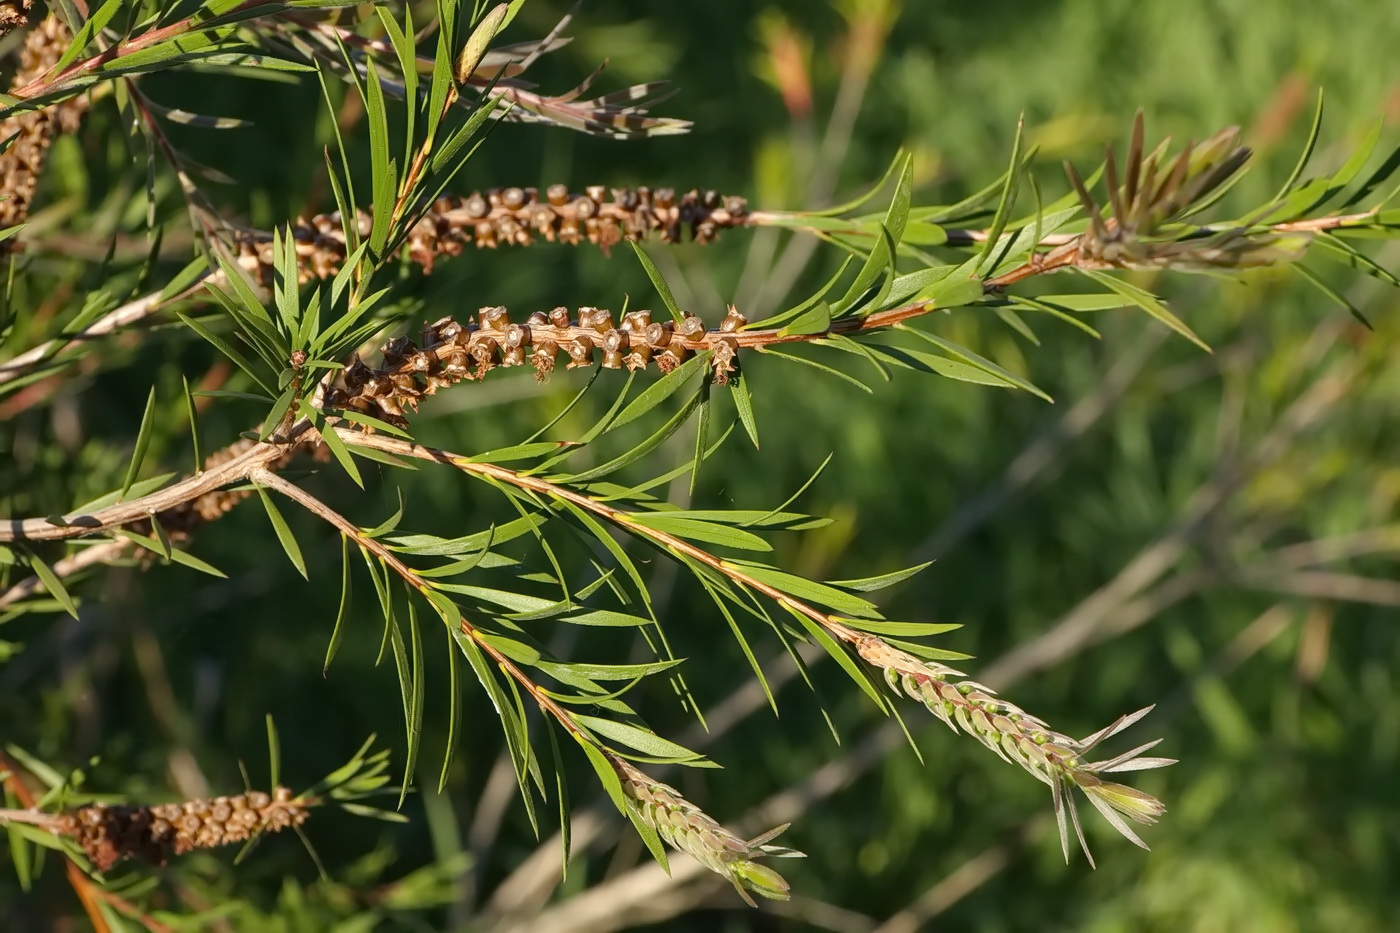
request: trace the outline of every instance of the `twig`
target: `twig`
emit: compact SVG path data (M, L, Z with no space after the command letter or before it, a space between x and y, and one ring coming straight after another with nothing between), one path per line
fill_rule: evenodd
M23 375L62 352L83 342L107 335L137 322L173 303L188 297L206 284L221 284L224 274L220 271L211 275L206 273L184 290L174 296L163 296L159 292L146 295L113 310L72 336L55 338L20 354L0 364L0 385Z
M93 545L63 558L53 564L52 571L62 580L90 566L109 563L118 559L131 548L132 542L126 539L119 539ZM0 610L33 594L46 591L46 587L36 575L20 580L0 593Z

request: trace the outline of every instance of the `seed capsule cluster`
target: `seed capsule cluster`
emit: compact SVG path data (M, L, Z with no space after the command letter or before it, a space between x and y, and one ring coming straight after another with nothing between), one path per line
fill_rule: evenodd
M0 121L0 139L8 139L11 143L0 162L0 228L16 225L26 220L51 141L57 135L75 133L89 105L88 95L79 95L48 107L25 111ZM51 13L26 34L20 54L20 65L15 77L15 86L19 87L42 76L58 61L71 42L71 36L60 18ZM0 4L0 36L16 25L23 25L30 4L24 2L16 11L12 4ZM0 252L14 249L19 242L13 238L0 244ZM18 17L18 21L5 21L8 16Z
M409 257L430 273L438 256L460 254L466 247L495 248L501 245L530 246L537 238L574 245L587 241L607 250L625 239L640 241L654 235L667 242L679 242L687 237L702 244L714 240L722 229L744 224L748 205L741 196L724 196L712 190L694 190L678 195L673 189L644 187L609 189L595 185L573 194L565 185L553 185L542 191L532 187L495 188L469 195L438 198L408 235L406 245ZM345 237L340 214L331 212L292 224L304 279L332 276L345 258ZM271 239L260 232L246 231L236 239L241 256L257 266L262 279L270 281L273 260ZM362 211L357 218L360 234L368 236L372 216Z
M341 385L328 390L325 403L331 408L354 410L399 425L405 424L405 410L416 410L419 400L459 381L480 379L497 366L533 366L539 379L544 380L562 357L568 368L591 365L597 358L605 368L637 370L652 365L667 373L696 352L710 351L715 382L724 385L733 369L739 345L733 335L748 321L732 307L717 330L707 330L698 316L686 315L680 322L652 320L651 311L629 312L618 322L607 309L581 307L575 320L566 308L533 312L523 324L513 323L504 307L485 307L465 325L448 316L426 327L421 343L399 336L382 347L383 367L374 370L357 359L344 372Z
M211 848L245 840L260 832L275 832L304 823L309 814L305 804L295 799L289 789L279 786L272 795L255 791L240 795L149 806L111 806L99 803L79 808L64 815L57 825L58 832L77 841L97 869L104 872L123 859L137 858L160 867L171 858L199 848Z

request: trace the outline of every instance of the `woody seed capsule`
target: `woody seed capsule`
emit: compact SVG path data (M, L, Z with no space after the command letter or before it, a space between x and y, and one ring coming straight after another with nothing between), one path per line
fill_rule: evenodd
M585 196L576 200L573 204L575 216L580 219L586 220L593 217L596 213L598 209L597 203Z
M504 207L511 210L517 210L524 205L526 200L524 191L520 188L516 187L511 187L502 192L501 197L501 202Z
M490 208L486 200L478 193L474 193L467 198L463 207L469 217L474 219L483 218L489 213Z
M553 184L547 190L547 198L550 204L556 206L562 206L569 202L569 192L567 187L562 184Z
M687 312L680 323L677 327L677 331L681 336L692 339L699 337L704 332L705 328L703 322L699 317Z

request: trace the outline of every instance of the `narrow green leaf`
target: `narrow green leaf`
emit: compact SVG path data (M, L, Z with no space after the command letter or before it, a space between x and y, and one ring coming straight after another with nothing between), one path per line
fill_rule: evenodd
M1009 167L1004 186L991 224L988 229L985 243L978 255L976 269L980 272L985 268L993 256L1011 211L1014 207L1022 173L1022 157L1024 141L1024 113L1018 120Z
M342 578L340 600L336 618L323 663L323 677L327 677L329 668L343 641L343 628L350 604L352 590L349 555L349 538L342 535Z
M628 240L630 245L667 309L676 323L680 323L684 318L667 283L656 266L639 243L634 240Z
M1299 158L1294 168L1273 199L1279 201L1283 200L1293 186L1301 176L1314 151L1319 136L1323 115L1324 96L1323 89L1319 86L1315 112L1309 133Z
M573 446L569 442L557 441L525 443L491 450L465 458L465 463L489 463L496 464L536 458L547 454L559 452L563 448Z
M667 440L688 419L700 400L700 393L696 392L677 413L648 438L629 451L606 463L567 478L571 482L578 483L608 475L632 463L651 452Z
M611 423L608 429L610 431L627 424L643 415L681 389L703 369L707 369L711 355L710 351L704 351L695 355L655 382L629 403Z
M1374 330L1373 326L1361 310L1344 295L1329 285L1310 269L1301 264L1295 264L1294 269L1306 281L1332 300L1349 311L1354 318L1369 330Z
M876 591L894 585L912 577L932 565L932 560L908 568L881 575L864 578L835 581L827 581L832 585L844 589L862 592Z
M118 497L118 501L124 499L135 480L143 463L149 444L153 424L156 394L154 385L150 391L138 432L132 457L129 463L122 489Z
M873 394L873 389L859 380L841 370L826 365L795 353L790 353L770 348L763 348L761 352L765 354L788 360L812 367L850 383L865 392Z
M781 329L780 334L785 335L804 335L822 333L830 330L832 319L832 308L826 301L820 301Z
M741 365L730 380L731 392L738 416L756 450L760 448L757 425L751 396L748 385L746 373Z
M37 554L29 553L28 558L31 566L48 592L70 616L77 620L78 615L75 603L60 579L49 566Z
M772 551L771 545L761 537L738 528L701 521L667 512L630 513L628 519L630 523L662 531L685 539L705 542L738 549L763 552Z
M269 755L269 786L275 788L281 785L280 764L280 744L273 717L270 713L265 716Z
M872 603L833 587L773 568L748 562L726 560L722 563L798 599L827 606L838 611L860 617L879 618L879 612Z
M449 722L438 786L438 794L443 793L459 741L458 733L462 702L461 693L459 662L454 648L454 640L449 630L447 636L448 643L449 693Z
M826 651L873 701L882 712L888 712L891 708L889 702L871 681L867 671L859 666L848 650L836 642L823 626L804 614L784 604L786 610L808 634L812 640Z
M285 519L275 504L262 487L258 486L258 492L272 525L283 548L292 564L305 579L309 580L309 576L301 550Z
M961 628L961 624L951 623L925 623L878 621L837 617L844 623L851 627L876 634L893 636L916 637L938 635Z
M667 739L662 738L649 730L625 723L574 713L575 722L604 737L620 743L645 755L667 759L681 763L703 760L703 756Z
M160 488L178 474L170 472L136 482L130 487L129 492L133 499L138 499ZM82 504L69 511L71 515L79 515L91 513L117 503L119 499L120 491L114 491Z
M1078 271L1122 296L1189 340L1208 352L1212 352L1210 347L1190 328L1168 309L1160 299L1148 292L1101 271L1084 269Z
M274 397L278 394L234 348L203 325L194 319L176 310L176 315L187 326L213 345L248 375L270 397Z
M970 350L927 331L901 324L896 326L902 331L915 335L972 366L1033 394L1049 402L1054 402L1050 396L1026 380L1010 372Z
M161 555L171 562L183 565L213 576L226 579L228 575L208 563L184 551L168 547L168 539L164 542L138 534L127 529L119 529L119 534L148 550ZM162 526L157 522L154 526L159 530Z
M395 197L394 163L390 156L392 150L388 141L387 114L381 85L374 59L366 58L367 72L365 86L366 115L369 128L371 159L371 194L374 207L369 242L371 251L382 259L389 236Z
M706 437L707 439L711 410L711 392L712 384L710 380L706 380L702 383L698 411L695 442L690 473L689 495L694 496L697 489L699 470L707 456Z

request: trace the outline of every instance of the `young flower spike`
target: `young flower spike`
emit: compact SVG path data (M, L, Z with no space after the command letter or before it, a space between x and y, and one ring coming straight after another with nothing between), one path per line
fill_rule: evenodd
M803 857L803 853L768 843L788 828L785 824L747 841L730 832L668 785L657 782L623 760L609 756L621 782L624 798L635 817L655 830L660 837L672 847L690 854L710 870L727 878L749 906L756 906L748 891L768 899L789 900L789 884L777 871L756 862L761 857Z
M1143 824L1152 824L1166 809L1156 798L1130 787L1102 780L1098 774L1159 768L1175 763L1175 759L1139 757L1161 741L1156 740L1104 761L1086 762L1083 757L1097 745L1139 721L1151 711L1151 705L1127 715L1084 739L1076 740L1054 730L1044 722L997 696L989 687L970 681L954 681L962 673L935 662L923 661L871 635L862 637L856 647L863 660L881 668L890 687L922 703L951 728L975 737L1005 761L1016 764L1050 786L1065 859L1069 856L1068 823L1072 822L1081 848L1092 867L1094 862L1083 833L1071 787L1078 787L1110 824L1135 845L1148 848L1119 814Z

